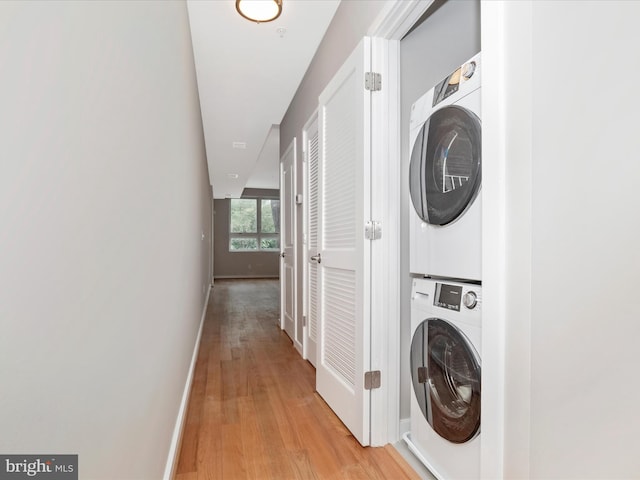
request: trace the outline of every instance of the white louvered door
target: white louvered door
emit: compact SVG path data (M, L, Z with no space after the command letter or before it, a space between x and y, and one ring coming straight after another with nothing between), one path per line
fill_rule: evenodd
M320 328L318 365L316 371L316 389L361 444L370 444L370 392L364 389L364 373L370 365L370 241L364 239L364 226L370 211L370 127L371 93L365 90L364 76L370 65L370 38L364 38L321 94L319 108L319 252L321 256L319 279Z
M319 143L318 120L317 115L305 130L306 190L308 199L306 217L307 222L306 229L307 237L307 253L306 257L308 261L307 268L306 289L307 293L306 304L307 325L305 329L304 346L305 357L315 366L317 365L317 350L319 299L318 293L319 285L319 265L316 260L318 252L318 221L319 161Z

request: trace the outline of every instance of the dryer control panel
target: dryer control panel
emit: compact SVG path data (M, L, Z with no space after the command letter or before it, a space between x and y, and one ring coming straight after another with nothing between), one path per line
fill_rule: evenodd
M478 68L479 60L479 55L478 55L461 66L435 86L433 95L432 106L436 106L453 94L457 93L463 83L471 79Z

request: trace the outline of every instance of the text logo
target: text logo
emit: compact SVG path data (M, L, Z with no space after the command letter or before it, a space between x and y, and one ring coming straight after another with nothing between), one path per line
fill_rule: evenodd
M0 480L28 480L32 479L53 480L78 480L78 455L0 455Z

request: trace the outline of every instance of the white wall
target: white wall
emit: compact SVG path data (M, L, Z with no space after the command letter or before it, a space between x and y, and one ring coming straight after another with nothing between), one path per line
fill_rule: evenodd
M640 325L636 301L640 268L640 220L637 182L640 177L638 154L638 117L640 98L636 95L640 68L638 21L640 14L640 2L587 2L576 9L574 2L533 4L533 137L532 338L531 473L532 477L594 478L631 478L640 472L636 441L640 430L638 368Z
M211 243L211 199L186 7L183 2L153 1L113 2L0 2L0 331L0 451L4 453L78 453L81 478L162 478L208 286Z
M496 287L503 292L502 306L491 311L509 313L504 319L505 367L504 448L503 468L505 478L636 478L640 469L637 442L640 425L637 357L640 321L635 301L640 260L640 220L635 183L640 176L640 164L637 160L638 114L637 78L640 73L640 58L637 54L640 3L595 1L582 3L534 1L499 9L486 2L496 23L490 30L483 27L483 52L497 46L494 40L501 36L502 57L492 55L496 74L490 79L505 82L488 88L498 90L489 110L503 118L491 126L509 134L499 140L484 129L487 151L504 156L504 167L491 172L504 175L492 184L504 197L505 230L497 243L507 240L489 281L485 283L485 304L497 298L487 291ZM492 422L495 411L483 419L483 448L489 437L499 447ZM527 398L518 398L517 390L528 392ZM489 477L501 467L484 470ZM526 345L519 331L528 333ZM500 347L498 337L489 345ZM529 220L518 227L522 218Z

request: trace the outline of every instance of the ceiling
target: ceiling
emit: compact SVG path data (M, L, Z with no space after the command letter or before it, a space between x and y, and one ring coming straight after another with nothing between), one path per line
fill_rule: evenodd
M282 15L273 22L256 24L241 17L235 10L235 0L188 0L188 6L210 178L215 198L239 198L244 188L279 188L279 125L341 0L283 0Z

